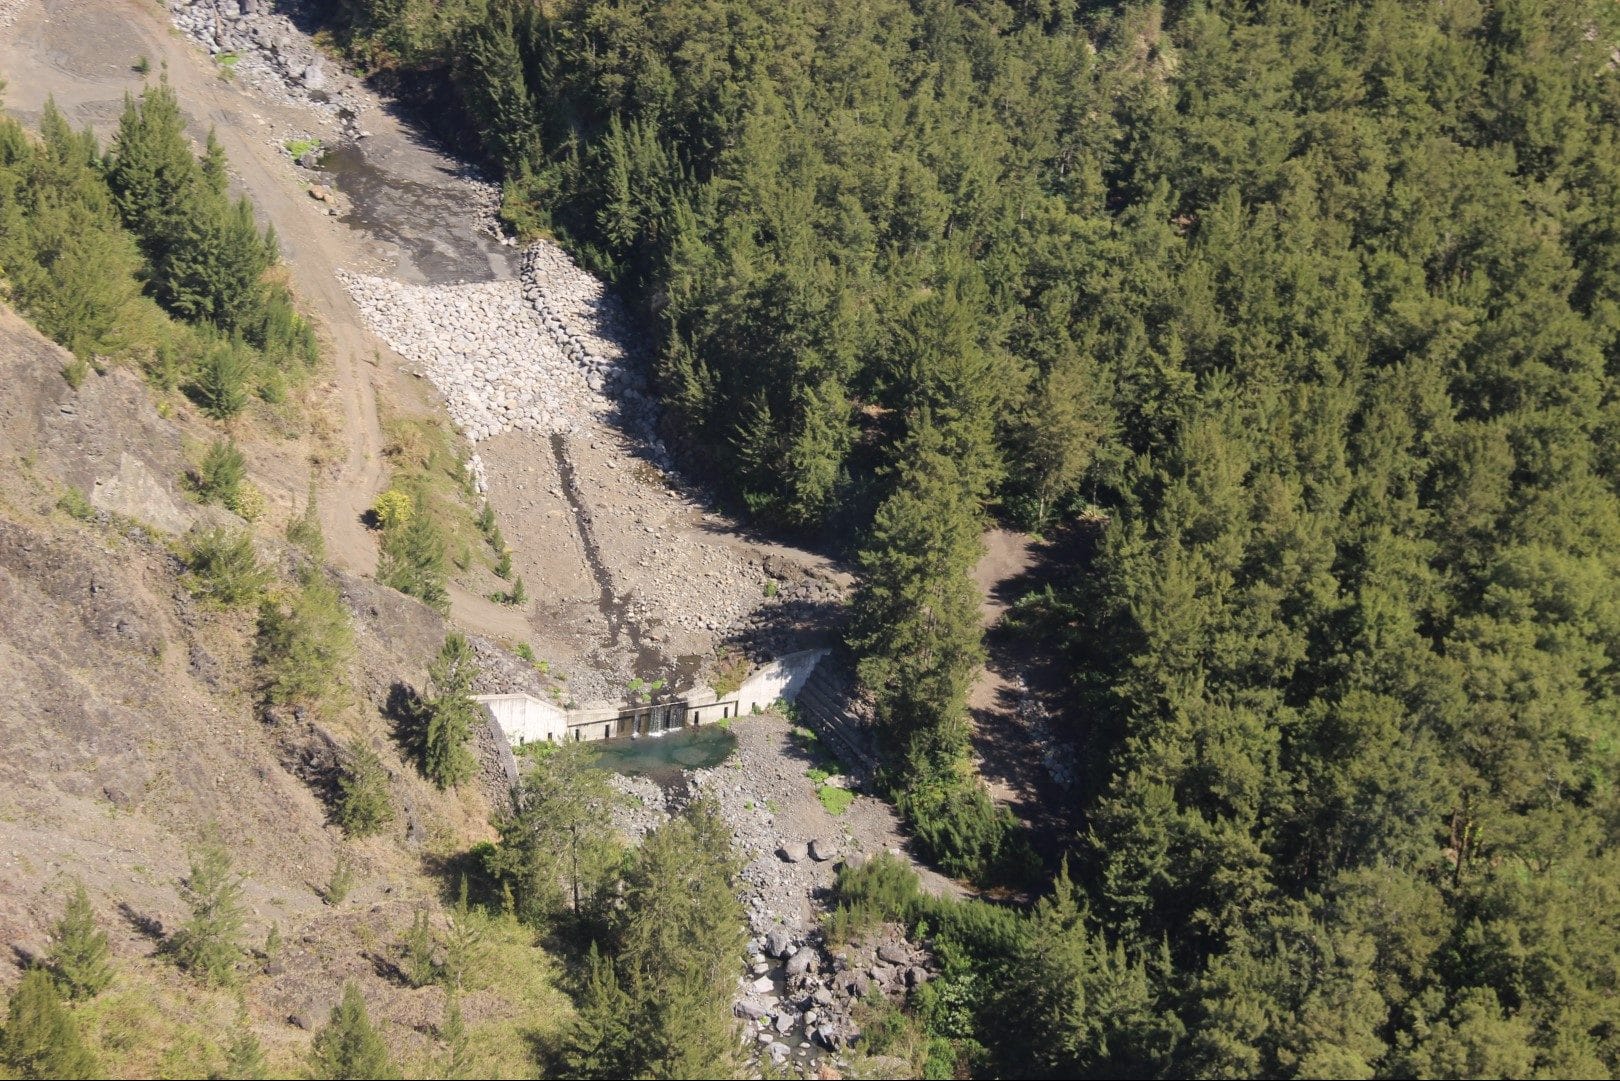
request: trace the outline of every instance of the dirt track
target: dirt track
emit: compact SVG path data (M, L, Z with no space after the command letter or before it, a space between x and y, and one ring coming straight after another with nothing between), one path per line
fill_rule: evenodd
M369 137L343 151L344 168L334 176L300 170L281 148L286 139L308 133L337 144L337 123L317 110L273 102L221 74L209 56L172 29L161 6L139 0L23 0L15 25L0 39L0 69L7 79L6 108L31 124L49 94L75 125L89 124L105 139L114 129L125 92L139 92L138 56L165 70L199 142L212 126L229 155L234 182L275 225L294 286L323 329L331 356L328 449L267 440L251 448L256 480L284 507L301 501L312 455L318 459L322 521L332 562L367 575L376 569L376 539L360 520L389 476L378 403L397 413L444 416L432 390L409 374L403 360L365 327L338 276L340 269L423 283L443 280L447 273L505 276L512 272L511 251L476 233L460 169L363 90L360 123ZM586 514L624 528L597 528L601 556L621 595L606 599L580 540L582 524L559 497L548 447L535 440L504 437L479 446L492 480L489 497L536 603L524 612L490 602L476 576L452 583L452 618L471 631L512 642L529 641L540 655L573 674L579 698L614 694L631 675L646 674L650 647L671 670L683 656L685 669L712 653L725 627L672 632L666 614L636 601L666 593L670 577L698 573L723 550L743 580L713 580L712 590L763 600L763 560L828 573L825 561L809 554L752 542L692 498L673 498L615 431L605 430L568 446ZM604 611L606 602L638 612L635 636L609 633L619 613ZM308 194L314 180L336 185L340 215Z

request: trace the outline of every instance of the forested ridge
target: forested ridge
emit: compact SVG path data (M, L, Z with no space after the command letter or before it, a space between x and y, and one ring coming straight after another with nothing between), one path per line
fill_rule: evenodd
M353 58L445 84L505 182L505 216L520 230L550 230L623 288L651 329L671 433L761 523L827 538L857 554L864 574L848 633L888 735L893 794L940 865L990 883L1028 874L1024 846L971 776L964 701L980 648L970 570L990 519L1050 532L1101 519L1096 559L1020 606L1018 619L1064 652L1084 768L1068 865L1031 911L926 901L884 862L841 883L842 922L892 916L931 938L944 972L914 1002L932 1076L1610 1076L1620 1073L1620 667L1620 406L1620 11L1608 0L1286 3L1128 3L721 0L344 0L337 30ZM0 257L11 299L88 363L126 351L223 418L255 392L272 401L314 355L308 330L266 275L275 246L225 194L220 156L176 143L172 101L158 88L131 110L109 155L47 111L39 143L0 127ZM692 1047L610 1029L626 993L691 993L709 1017L724 993L714 972L655 971L626 943L594 972L566 1072L699 1071ZM529 854L508 848L509 882L525 883ZM736 944L715 928L712 959Z
M522 230L551 230L626 290L652 331L672 433L762 523L832 537L858 553L864 576L849 635L887 731L895 795L937 861L991 882L1021 869L1017 831L992 813L967 764L964 699L980 650L969 570L990 517L1050 531L1084 514L1105 517L1095 561L1021 606L1020 619L1065 651L1085 769L1068 874L1028 918L921 912L916 901L867 901L929 923L953 960L920 1011L930 1036L957 1049L947 1067L1017 1075L1609 1076L1620 1070L1620 797L1620 519L1615 382L1620 366L1620 10L1601 0L1140 4L915 0L575 0L347 0L342 35L353 56L444 82L506 180L506 218Z

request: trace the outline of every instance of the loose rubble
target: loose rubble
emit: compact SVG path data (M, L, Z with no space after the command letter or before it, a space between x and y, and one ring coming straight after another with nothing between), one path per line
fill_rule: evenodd
M507 431L571 432L590 420L612 420L645 441L652 460L661 468L670 469L668 453L653 433L658 411L632 358L626 321L614 297L555 246L541 240L524 251L517 280L417 287L383 278L344 274L344 282L369 325L443 394L452 419L474 445Z
M365 102L353 79L343 73L300 32L289 17L276 11L272 0L169 0L168 5L174 25L204 48L220 62L227 63L234 77L244 80L272 100L308 106L346 124L355 137L363 133L358 121Z
M646 778L613 773L610 784L626 798L614 806L612 814L614 827L627 837L638 842L670 819L668 796L658 784Z
M755 1031L752 1042L779 1067L793 1059L808 1064L812 1047L835 1052L849 1047L861 1034L853 1015L858 1001L879 996L898 1003L939 974L937 963L929 950L908 941L900 927L887 926L857 942L830 950L819 933L799 939L777 931L750 941L748 973L739 980L739 993L733 1013ZM780 982L771 976L773 961L781 966ZM800 1035L796 1049L781 1038Z

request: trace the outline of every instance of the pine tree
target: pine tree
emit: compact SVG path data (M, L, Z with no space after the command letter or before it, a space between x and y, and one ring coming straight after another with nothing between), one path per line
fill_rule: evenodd
M459 996L454 990L446 995L444 1019L439 1028L438 1037L445 1050L435 1061L435 1076L446 1081L459 1081L477 1076L473 1059L472 1044L463 1019Z
M1021 463L1028 471L1022 487L1028 491L1031 504L1028 515L1034 528L1043 528L1060 502L1076 491L1097 450L1114 425L1099 365L1072 349L1064 351L1041 380L1033 395L1021 438Z
M451 993L460 992L468 976L479 968L483 959L484 915L470 905L467 877L463 875L460 880L457 903L452 909L445 944L445 957L442 973L445 985Z
M378 833L394 819L395 813L387 772L378 755L368 747L357 741L349 746L349 759L339 783L340 796L336 813L337 821L349 836L362 837Z
M954 763L966 744L961 726L968 687L980 658L978 602L968 576L980 552L978 507L946 440L925 415L912 434L897 471L894 492L877 511L868 545L861 553L862 583L853 603L851 643L862 655L860 677L874 693L892 745L906 755L914 768L936 773Z
M448 606L446 555L443 534L428 513L420 512L412 515L405 523L385 530L377 574L378 580L403 592L416 597L438 610L446 610Z
M228 187L227 159L224 149L218 140L216 130L210 126L201 165L204 180L216 196L224 196Z
M424 771L441 789L459 786L473 776L478 766L468 747L480 708L471 699L470 694L478 673L475 655L463 635L453 632L446 639L430 669L430 680L436 693L427 706L427 724L423 747Z
M543 923L567 909L577 916L589 914L597 905L621 854L610 823L611 809L619 798L603 773L588 761L584 750L569 743L537 763L525 774L511 813L498 822L501 840L494 858L499 875L515 892L518 916L531 923Z
M223 341L210 345L203 354L190 387L190 392L206 414L217 420L228 420L242 411L249 401L250 362L237 342Z
M63 994L70 1000L91 998L107 988L114 978L114 969L110 961L107 934L97 927L87 891L81 881L75 881L64 916L55 929L55 940L46 960L46 966Z
M177 97L165 77L145 87L139 99L126 94L120 124L110 153L107 178L124 221L140 240L154 266L163 266L177 225L199 214L206 200L202 172L185 136L184 122Z
M303 512L290 521L287 528L287 539L300 547L317 561L324 557L324 536L320 522L317 490L313 477L310 482Z
M736 1044L730 1002L736 964L744 943L744 916L735 891L736 864L728 830L710 801L699 800L644 841L626 878L624 917L619 929L620 950L617 961L632 1003L634 1042L644 1056L645 1069L656 1077L732 1076L736 1068Z
M435 939L431 927L429 916L426 910L418 910L414 915L411 927L404 937L402 945L404 975L412 986L423 987L433 983L438 973L438 966L434 963Z
M247 481L245 457L232 439L221 438L212 443L196 473L196 490L204 499L234 509L239 501L243 486Z
M36 968L27 971L11 996L6 1024L0 1034L0 1063L21 1079L88 1079L102 1076L100 1067L92 1053L83 1045L76 1016L61 1002L54 982L45 970Z
M246 914L242 901L243 876L234 871L228 850L217 837L209 837L192 850L189 876L183 881L181 892L192 914L169 944L169 951L180 966L205 984L216 987L234 981L236 965L244 954L241 939Z
M567 1076L585 1079L614 1079L643 1076L648 1072L643 1050L636 1040L633 1021L636 1005L620 984L611 959L603 955L594 940L589 948L585 969L585 981L576 1004L576 1014L563 1043L561 1059Z
M337 707L354 649L354 632L339 594L318 572L310 571L305 574L301 587L286 601L272 600L261 606L255 658L264 671L267 697L275 704L303 704L326 710Z
M349 982L344 985L342 1000L332 1009L328 1022L316 1035L311 1048L311 1071L314 1077L331 1081L372 1081L396 1078L398 1074L381 1035L369 1021L364 1001L356 984Z
M245 1007L239 1010L229 1041L224 1049L224 1066L214 1075L224 1081L261 1081L269 1076L269 1067L261 1043L253 1030L250 1018Z

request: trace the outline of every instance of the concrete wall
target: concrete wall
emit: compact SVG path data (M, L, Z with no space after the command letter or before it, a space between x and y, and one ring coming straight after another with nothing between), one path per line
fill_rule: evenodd
M598 701L570 711L527 694L476 695L473 699L483 705L513 746L535 741L570 742L594 741L619 735L619 713L629 711L632 706ZM734 696L720 701L711 687L695 687L679 701L686 707L686 725L708 724L768 709L776 700L793 700L828 650L820 649L785 655L752 673ZM658 708L644 705L643 710Z
M478 695L473 698L485 707L512 744L547 741L560 742L567 736L568 712L559 707L526 694L506 694L502 695Z
M831 651L825 648L788 654L761 667L747 678L736 695L740 712L745 715L754 712L755 708L765 710L778 700L793 701L820 661Z

